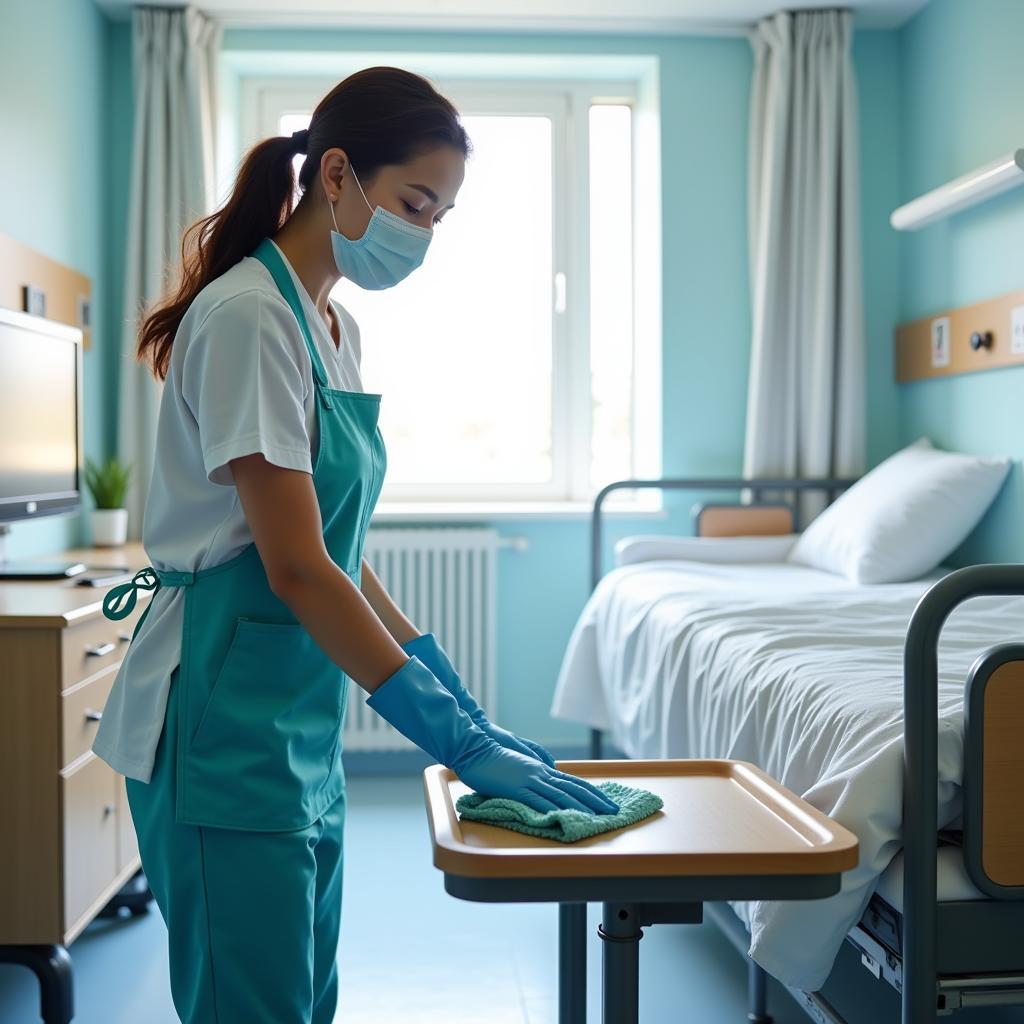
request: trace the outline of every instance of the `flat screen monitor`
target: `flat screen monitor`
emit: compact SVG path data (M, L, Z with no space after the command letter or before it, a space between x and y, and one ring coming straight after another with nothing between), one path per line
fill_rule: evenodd
M76 328L19 312L0 308L0 523L76 512L80 509L83 462L82 413L82 332Z

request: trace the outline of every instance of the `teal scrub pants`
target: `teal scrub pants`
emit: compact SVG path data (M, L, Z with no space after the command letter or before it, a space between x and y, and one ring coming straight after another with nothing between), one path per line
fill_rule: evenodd
M259 832L180 824L175 819L178 669L172 675L165 722L150 783L127 779L128 800L139 841L143 869L168 929L170 981L174 1005L184 1024L330 1024L334 1020L338 990L337 955L342 896L345 791L309 826L291 831Z

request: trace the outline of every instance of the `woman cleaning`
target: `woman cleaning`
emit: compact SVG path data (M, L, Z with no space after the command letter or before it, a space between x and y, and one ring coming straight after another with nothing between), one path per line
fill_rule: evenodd
M185 231L180 282L143 318L137 352L162 382L154 467L142 533L152 565L106 595L103 611L112 619L131 614L139 588L154 591L119 671L92 749L125 777L144 870L168 928L171 987L175 1008L184 1024L329 1024L335 1017L346 795L340 744L350 678L369 693L368 705L480 794L513 798L535 809L615 813L619 808L594 785L557 770L548 751L489 722L433 634L419 634L362 558L365 533L384 478L386 455L378 423L380 396L361 389L359 328L329 293L340 278L375 291L395 286L422 263L436 225L455 204L470 146L455 108L423 78L397 68L374 67L346 78L317 105L307 130L264 140L247 153L227 204ZM304 154L295 209L294 155Z

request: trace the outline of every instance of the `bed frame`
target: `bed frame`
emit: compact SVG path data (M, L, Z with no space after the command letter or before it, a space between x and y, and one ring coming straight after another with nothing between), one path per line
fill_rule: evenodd
M861 920L847 936L867 969L901 993L903 1024L935 1024L937 1017L968 1007L1024 1004L1024 699L1024 643L997 645L982 654L969 672L965 692L965 750L962 845L969 878L990 900L937 902L937 648L943 624L955 607L974 596L1024 595L1024 564L985 564L955 570L936 582L921 598L911 618L904 647L904 852L903 913L899 913L875 893ZM830 501L855 481L835 479L705 478L622 479L604 486L594 499L591 523L591 585L595 589L602 575L602 504L615 490L647 489L751 493L756 503L763 492L824 492ZM707 904L708 912L744 957L750 942L746 927L727 904ZM823 1024L847 1024L821 994L790 988L790 992L811 1019ZM749 1022L770 1022L766 1007L764 971L749 958ZM601 730L591 730L591 758L601 758Z

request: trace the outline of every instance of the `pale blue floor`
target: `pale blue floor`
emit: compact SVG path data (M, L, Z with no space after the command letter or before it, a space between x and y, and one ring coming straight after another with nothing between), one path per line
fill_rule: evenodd
M433 867L420 778L350 776L342 934L340 950L341 996L337 1021L349 1024L557 1024L557 909L545 904L477 904L457 900L444 892L441 873ZM156 908L144 917L95 922L71 947L76 983L76 1024L176 1024L167 981L165 929ZM746 1019L744 963L712 923L699 926L661 925L646 929L641 945L641 1024L742 1024ZM849 983L834 997L845 1014L871 1005L873 1024L898 1020L896 995L851 962ZM37 990L32 975L25 969L0 964L0 1023L31 1024L38 1020ZM589 918L589 1022L600 1022L599 981L601 942L596 933L600 907L591 904ZM804 1024L808 1019L772 981L770 1007L778 1024ZM966 1014L951 1019L966 1022Z

